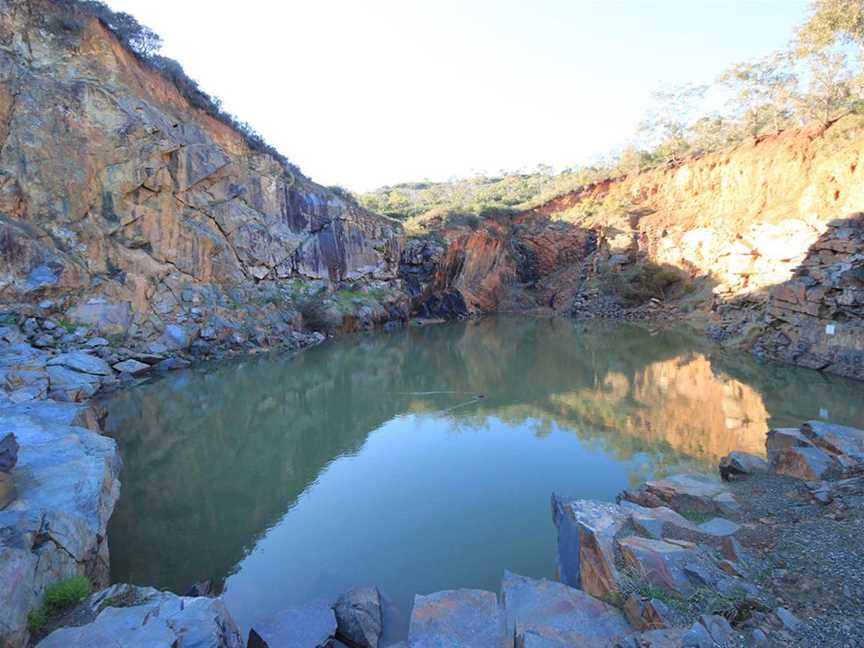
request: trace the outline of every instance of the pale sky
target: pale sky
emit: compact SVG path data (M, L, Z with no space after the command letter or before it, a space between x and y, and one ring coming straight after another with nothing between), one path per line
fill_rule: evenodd
M649 103L651 91L663 83L710 82L731 63L765 55L785 44L805 12L807 0L244 0L107 0L112 8L130 13L164 37L163 54L179 61L204 90L221 98L227 110L250 124L314 180L360 191L398 182L521 169L545 163L558 168L589 161L627 144Z

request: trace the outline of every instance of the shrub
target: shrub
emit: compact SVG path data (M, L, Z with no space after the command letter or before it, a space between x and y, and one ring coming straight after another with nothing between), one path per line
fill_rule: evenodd
M56 614L64 609L81 601L91 593L91 585L87 578L83 576L75 576L57 582L50 585L46 588L43 606L44 610L50 615Z

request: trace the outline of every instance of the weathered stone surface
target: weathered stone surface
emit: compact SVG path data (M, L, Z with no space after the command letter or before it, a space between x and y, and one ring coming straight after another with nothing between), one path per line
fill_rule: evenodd
M695 590L695 586L685 570L688 566L698 564L699 560L694 551L685 547L660 540L630 536L618 541L625 565L640 578L651 585L682 596L689 596Z
M844 455L856 462L864 464L864 430L814 420L806 422L801 428L801 434L816 446L834 455Z
M132 359L128 359L114 364L113 369L122 373L128 373L135 376L148 372L152 369L151 365Z
M69 648L73 646L88 646L104 648L244 648L244 643L228 610L219 598L195 597L180 597L170 593L120 584L94 595L83 604L97 615L93 621L82 626L60 628L41 641L37 648Z
M122 334L127 332L134 319L130 302L108 303L103 299L96 298L70 308L67 313L70 320L87 324L93 326L97 331L107 334Z
M580 589L597 598L606 599L619 590L617 569L615 563L614 538L627 521L628 514L617 505L589 500L565 500L553 494L552 503L554 521L558 529L558 569L561 582Z
M381 598L377 588L371 587L353 589L339 597L334 607L337 624L337 637L349 640L361 648L378 648L383 626Z
M12 476L6 473L0 472L0 512L15 500L17 494Z
M100 376L94 374L84 373L62 366L49 366L47 370L51 396L59 400L82 401L94 395L98 390L101 384Z
M335 636L337 628L336 617L333 610L327 602L320 601L284 609L273 616L269 621L255 626L254 630L269 648L323 648Z
M615 646L615 648L682 648L683 643L683 639L687 632L685 629L676 628L672 629L660 629L647 631L631 635L620 641Z
M0 434L13 430L20 445L18 461L11 474L15 481L18 497L0 513L0 591L7 592L0 610L0 641L16 647L26 640L26 615L39 601L48 584L72 575L86 575L97 585L106 583L108 576L106 526L119 493L118 475L121 464L115 441L79 425L86 419L85 407L46 401L0 408Z
M444 591L426 595L416 595L410 621L408 642L409 648L495 648L504 645L504 621L494 593L478 590L462 589Z
M667 606L661 601L657 599L644 599L632 593L626 600L623 609L627 619L633 628L643 631L666 628L669 624L667 620L669 611Z
M766 443L769 461L769 468L772 473L811 481L831 478L839 476L842 472L842 468L838 461L830 454L824 450L813 445L798 430L782 429L768 431Z
M622 613L612 606L585 593L561 583L524 577L505 571L502 587L502 596L508 637L515 636L517 645L532 645L532 641L541 638L557 646L584 646L588 648L612 645L616 640L632 631Z
M630 513L630 519L637 531L641 534L654 539L661 539L672 534L680 533L691 534L699 533L699 529L696 525L666 506L660 506L649 508L624 500L619 506Z
M731 494L718 478L698 474L684 474L646 482L637 492L626 491L622 494L622 498L649 508L664 505L668 506L678 512L696 512L704 514L733 515L739 508Z
M14 432L7 432L0 437L0 472L7 473L11 471L16 466L18 455L19 445L15 436Z
M73 351L75 352L63 353L55 356L48 361L48 366L61 366L83 373L102 376L109 376L113 373L108 363L96 356L83 351Z
M727 481L731 476L742 475L747 475L768 472L768 465L765 459L752 454L738 451L734 451L721 458L719 467L721 478Z
M740 529L739 525L725 518L715 517L708 521L698 525L698 530L706 535L715 536L727 536L735 533Z

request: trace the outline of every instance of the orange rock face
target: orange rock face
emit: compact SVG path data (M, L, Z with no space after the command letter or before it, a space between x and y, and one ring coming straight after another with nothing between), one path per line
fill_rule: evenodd
M252 150L241 134L190 104L170 81L142 63L95 19L64 14L62 2L9 0L0 20L0 301L32 303L47 297L63 300L67 309L100 301L131 310L133 326L159 329L176 315L175 309L161 309L177 287L211 285L223 294L231 287L289 280L378 283L395 281L403 238L400 224L373 214L309 180L267 154Z

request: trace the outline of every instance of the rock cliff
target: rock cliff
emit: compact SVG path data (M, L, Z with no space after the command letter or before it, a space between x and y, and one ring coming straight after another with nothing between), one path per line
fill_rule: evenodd
M408 244L402 258L403 274L413 279L412 295L428 313L448 315L455 305L467 313L509 309L546 308L578 314L600 305L601 314L618 314L623 307L692 296L684 312L706 310L712 336L750 347L764 356L864 379L864 345L860 322L864 303L864 256L862 229L864 194L864 119L852 114L825 128L792 130L746 142L735 147L588 186L517 215L460 222L456 219L428 223L429 234Z
M301 326L295 296L341 288L382 289L395 281L402 240L401 225L362 209L350 200L310 181L289 165L251 148L241 133L191 104L172 82L129 50L100 21L53 0L3 0L0 4L0 303L31 305L41 302L73 323L153 340L174 323L186 328L184 339L193 340L202 328L237 330L247 307L271 334L280 335ZM380 320L389 316L386 308L375 311ZM276 311L272 323L260 315Z

